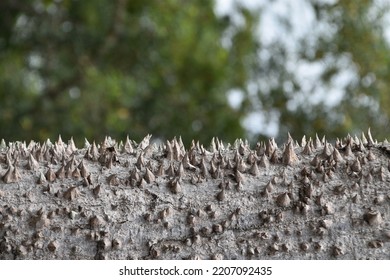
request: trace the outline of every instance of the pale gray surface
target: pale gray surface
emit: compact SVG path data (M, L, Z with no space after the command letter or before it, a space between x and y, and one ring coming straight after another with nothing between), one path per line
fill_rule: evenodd
M389 211L390 201L389 144L378 143L369 136L360 138L349 137L332 145L318 139L298 144L290 138L285 146L277 147L273 140L251 148L243 141L223 146L217 138L207 150L195 143L186 151L180 141L173 140L158 146L150 144L148 136L139 144L128 140L123 144L107 139L100 145L77 149L71 140L65 145L60 138L54 143L11 143L0 147L0 259L390 259L390 236Z

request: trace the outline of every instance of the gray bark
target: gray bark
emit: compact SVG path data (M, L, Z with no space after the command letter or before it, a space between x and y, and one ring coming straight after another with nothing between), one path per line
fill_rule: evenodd
M159 145L149 143L149 135L139 145L127 139L125 143L117 143L109 138L99 145L86 143L84 148L77 149L71 139L66 145L60 138L53 144L48 141L42 144L18 142L0 145L0 259L390 259L390 216L389 167L390 145L386 142L377 143L369 133L367 138L348 137L331 145L324 140L310 139L299 144L290 138L287 143L279 147L272 139L251 149L245 141L238 140L232 145L224 145L218 139L214 139L209 149L194 143L186 151L181 141L175 139Z

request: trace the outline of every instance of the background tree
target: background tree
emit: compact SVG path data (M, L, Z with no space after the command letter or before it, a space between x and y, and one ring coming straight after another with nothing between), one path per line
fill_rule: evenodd
M80 144L84 137L100 140L106 134L122 139L126 135L138 140L149 133L163 139L181 135L187 144L193 137L206 144L215 135L229 142L238 137L249 137L253 140L271 135L264 129L248 135L242 125L247 115L258 111L266 120L278 123L278 137L284 138L288 130L296 136L317 132L333 136L365 130L369 126L379 134L388 123L389 50L382 25L387 10L377 5L375 1L341 1L331 4L321 1L307 1L318 25L329 26L332 32L315 30L308 37L297 40L298 52L294 51L281 39L265 45L258 33L264 10L251 10L238 3L233 13L242 20L237 23L232 15L216 16L213 1L170 1L106 0L88 1L66 0L59 1L45 0L6 0L0 2L0 136L8 140L56 138L59 133L65 139L73 136ZM341 89L344 93L338 106L329 106L323 102L305 102L314 94L331 88L336 78L347 70L353 74L353 79ZM320 79L312 88L306 89L291 63L298 65L319 63L324 66ZM240 92L243 102L233 108L228 102L227 93L233 89ZM289 17L280 20L289 32Z
M255 71L258 75L255 79L257 94L257 107L261 107L265 115L276 116L279 127L279 137L285 137L288 131L299 137L305 134L313 135L314 131L331 138L349 133L359 133L371 127L378 139L388 137L386 129L389 125L390 112L389 107L390 103L388 91L389 86L390 62L389 42L385 35L389 13L389 4L383 1L365 1L300 1L307 12L314 17L301 36L291 37L297 40L293 44L285 40L283 34L261 49L270 53L267 59L263 59ZM291 15L288 13L280 18L280 26L285 34L295 33ZM308 81L302 75L309 71L319 72ZM289 5L288 1L277 1ZM333 94L336 89L340 93Z
M230 140L243 135L244 129L239 125L243 111L235 111L227 104L226 91L231 87L242 87L246 79L245 67L240 66L242 56L247 55L250 41L237 42L234 49L243 49L241 57L233 58L233 51L222 47L220 42L221 35L229 24L227 20L215 17L212 1L155 1L151 2L118 0L80 1L2 1L1 67L1 117L2 137L9 139L42 139L62 134L65 138L74 135L76 139L83 137L100 138L107 134L122 138L127 134L138 140L149 133L162 138L180 135L188 142L193 138L208 142L212 134ZM234 35L251 38L251 30L243 28Z

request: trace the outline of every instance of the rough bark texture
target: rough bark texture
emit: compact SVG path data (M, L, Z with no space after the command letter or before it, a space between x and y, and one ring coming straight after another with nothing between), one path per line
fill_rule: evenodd
M214 139L210 148L206 149L195 143L187 150L175 139L160 145L149 144L149 135L139 145L127 139L125 143L118 143L108 138L99 145L86 143L85 148L77 149L72 140L65 144L60 138L53 144L48 141L42 144L32 142L28 144L19 142L0 145L0 259L390 259L390 224L389 159L390 145L386 142L377 143L369 133L367 137L348 137L331 145L325 140L304 140L299 144L290 138L284 146L278 147L272 139L251 149L245 142L238 140L232 145L223 145L221 141Z

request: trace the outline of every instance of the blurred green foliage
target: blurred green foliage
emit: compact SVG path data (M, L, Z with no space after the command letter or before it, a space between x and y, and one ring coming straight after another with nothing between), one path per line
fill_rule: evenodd
M266 119L277 112L281 139L289 131L295 136L318 133L333 136L364 130L369 126L382 138L389 121L390 55L383 28L379 23L385 14L385 8L373 13L374 1L341 1L327 5L322 1L309 1L318 21L331 23L337 31L333 36L318 36L314 45L305 40L300 41L299 61L316 62L329 55L337 59L347 56L357 70L356 82L345 87L345 95L339 106L328 108L321 103L313 105L303 103L292 110L286 105L301 88L299 80L286 65L289 47L278 41L266 47L258 35L258 25L262 10L250 11L239 4L236 11L243 20L243 24L237 24L228 16L217 16L214 11L214 2L207 0L193 1L171 0L164 1L112 0L83 1L75 0L1 0L0 5L0 137L8 141L33 139L41 141L47 138L54 140L60 133L65 140L72 136L80 145L84 138L100 140L106 135L122 139L127 135L138 141L148 134L163 139L181 136L187 145L193 138L207 144L214 135L227 141L251 136L254 140L268 135L265 131L248 136L241 122L249 113L260 109ZM327 70L321 78L324 84L331 83L346 64L323 64ZM241 90L244 99L239 107L233 108L228 103L227 92L232 89ZM257 86L255 98L248 88L248 82L257 80L268 88L266 92ZM268 59L261 59L258 54L266 48L269 53ZM286 81L293 87L291 93L285 90ZM228 44L221 44L224 38L228 38ZM365 98L371 102L361 102Z

